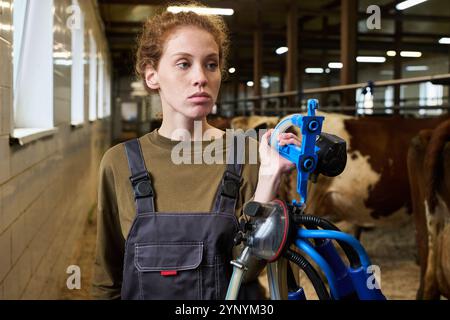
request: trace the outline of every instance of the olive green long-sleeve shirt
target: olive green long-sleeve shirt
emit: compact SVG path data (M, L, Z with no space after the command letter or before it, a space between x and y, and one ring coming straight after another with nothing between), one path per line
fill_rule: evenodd
M228 133L221 138L213 141L184 142L182 152L179 142L160 136L156 130L140 138L141 147L147 168L151 174L153 187L155 192L155 212L207 212L211 211L215 195L226 166L225 162L227 146L230 142ZM108 150L101 160L98 191L98 211L97 244L92 294L95 298L104 299L115 299L120 298L125 242L135 216L135 205L133 192L129 179L130 173L126 156L124 145L120 144ZM259 163L258 154L258 143L252 139L246 139L245 148L245 161L242 174L243 182L240 189L240 195L236 208L236 216L241 217L243 205L253 197L258 180ZM246 276L246 281L255 279L263 266L263 262L253 260L249 271ZM222 159L221 163L206 164L203 160L200 165L194 163L209 155L217 159ZM173 161L174 150L178 144L178 150L174 153L184 157L186 162L190 157L191 164L176 164L180 159ZM238 254L239 250L235 249L234 256Z

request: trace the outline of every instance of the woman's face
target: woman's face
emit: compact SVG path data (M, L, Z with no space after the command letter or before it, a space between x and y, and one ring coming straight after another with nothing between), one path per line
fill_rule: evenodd
M216 101L221 82L221 75L219 63L219 49L217 44L210 32L191 26L176 28L167 38L157 70L147 67L146 74L146 81L150 88L158 89L164 108L170 108L174 111L190 119L201 119L210 113Z

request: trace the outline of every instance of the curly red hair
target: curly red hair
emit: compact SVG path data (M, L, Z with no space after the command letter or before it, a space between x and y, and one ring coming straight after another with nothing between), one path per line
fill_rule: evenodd
M152 66L156 70L162 55L165 42L168 37L176 28L184 26L194 26L209 32L215 40L219 48L219 64L222 74L225 70L226 66L226 60L229 50L229 41L228 30L222 17L214 15L200 15L193 12L182 12L175 14L165 10L165 11L148 19L144 24L142 33L138 40L138 47L136 57L136 72L139 78L143 80L144 86L150 93L152 91L145 82L145 71L147 66ZM189 2L181 4L170 4L173 5L178 5L194 7L206 7L196 2Z

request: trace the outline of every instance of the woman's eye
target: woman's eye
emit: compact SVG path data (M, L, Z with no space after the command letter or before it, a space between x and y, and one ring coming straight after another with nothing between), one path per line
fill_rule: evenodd
M211 70L216 70L218 68L218 64L216 63L211 63L207 64L208 69Z
M188 68L189 67L189 63L185 62L180 62L182 63L178 63L177 66L178 67L181 69L183 69L183 70Z

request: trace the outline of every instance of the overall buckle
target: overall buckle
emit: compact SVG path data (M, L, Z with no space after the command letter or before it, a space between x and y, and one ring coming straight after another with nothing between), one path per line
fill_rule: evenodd
M133 187L134 193L136 199L140 198L149 197L153 197L154 194L153 190L150 176L148 172L142 172L129 178L131 182Z
M222 181L221 195L226 196L230 198L238 198L239 193L239 189L241 185L242 179L241 177L229 171L225 171Z

